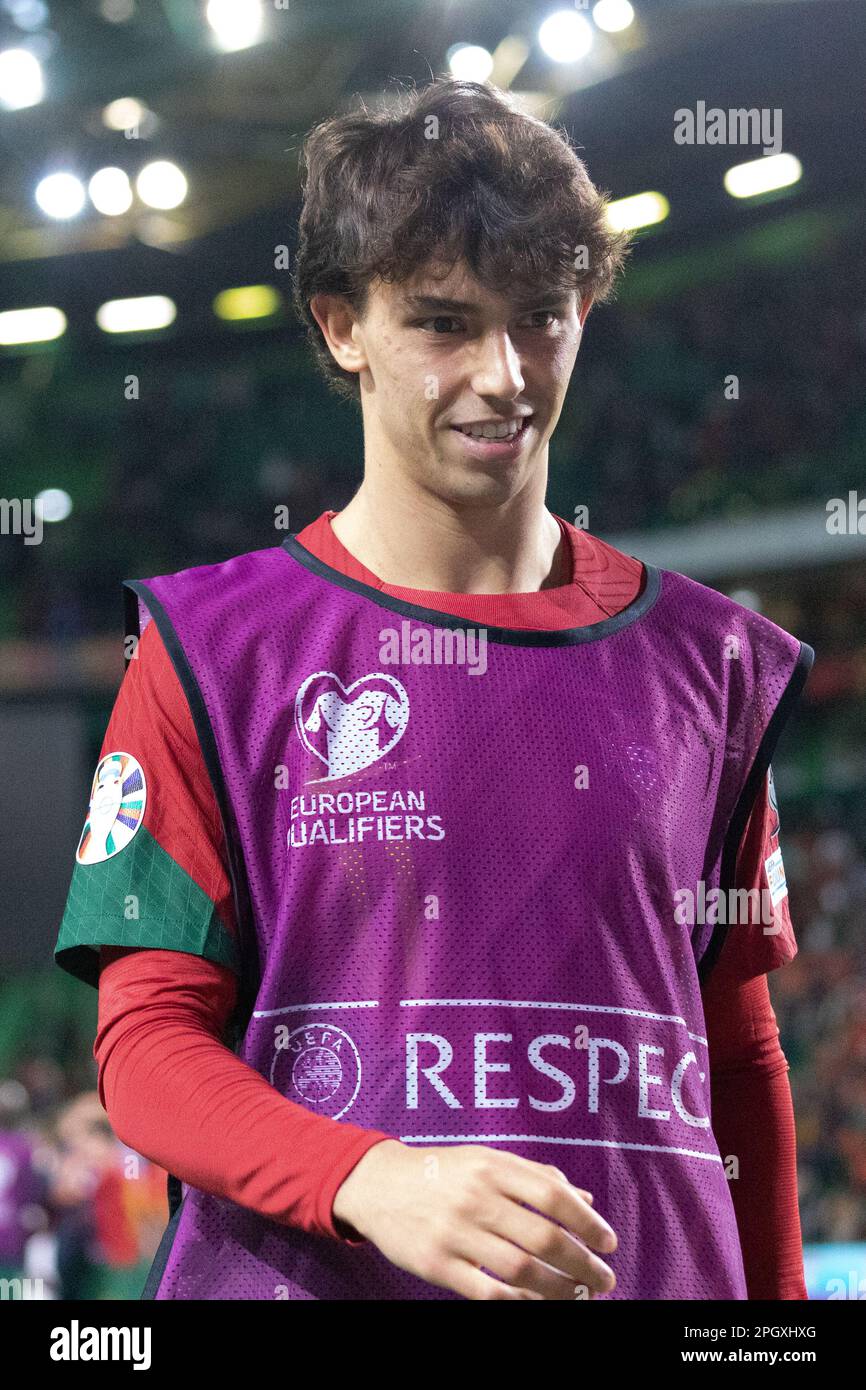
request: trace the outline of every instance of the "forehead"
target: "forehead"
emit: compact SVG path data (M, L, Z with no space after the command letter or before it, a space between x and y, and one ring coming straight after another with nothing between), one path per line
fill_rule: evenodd
M380 286L386 302L394 310L432 308L437 307L463 312L508 312L526 307L533 307L543 300L567 304L574 299L576 291L542 281L528 287L522 286L509 295L499 294L481 285L464 261L459 261L447 270L435 262L421 268L405 281Z
M450 266L434 259L420 268L407 280L396 286L396 290L404 296L419 295L472 299L490 298L490 292L475 278L466 262L460 259Z

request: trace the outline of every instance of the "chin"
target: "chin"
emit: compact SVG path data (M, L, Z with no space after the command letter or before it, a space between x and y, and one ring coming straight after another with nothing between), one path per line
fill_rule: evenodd
M450 476L446 479L439 477L435 490L438 495L453 505L473 506L497 506L506 503L519 492L524 480L523 475L512 469L505 470L475 465L473 469L463 471L460 477Z

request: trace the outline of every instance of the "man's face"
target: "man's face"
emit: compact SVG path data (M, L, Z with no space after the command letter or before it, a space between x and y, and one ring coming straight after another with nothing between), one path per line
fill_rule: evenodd
M548 443L558 421L576 357L589 302L582 311L575 290L549 294L544 287L520 304L482 288L461 261L443 278L434 278L428 269L401 284L373 283L364 318L346 321L344 342L348 355L337 355L341 364L361 372L366 468L386 470L441 498L458 503L496 504L508 500L537 477L544 488ZM511 422L520 418L521 431L509 440L471 439L455 426L494 421Z

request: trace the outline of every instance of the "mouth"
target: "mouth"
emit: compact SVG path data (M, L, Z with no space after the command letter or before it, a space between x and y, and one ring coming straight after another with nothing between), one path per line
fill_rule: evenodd
M490 435L470 433L467 428L453 425L449 428L461 438L467 451L475 457L486 459L508 458L516 455L523 447L534 417L527 414L514 423L511 430L507 433Z

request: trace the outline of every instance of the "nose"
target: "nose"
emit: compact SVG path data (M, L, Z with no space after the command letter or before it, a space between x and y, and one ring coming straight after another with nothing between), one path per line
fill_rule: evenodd
M511 400L523 391L525 384L521 369L520 358L507 331L498 331L483 335L478 346L476 359L474 363L471 382L472 388L478 396Z

